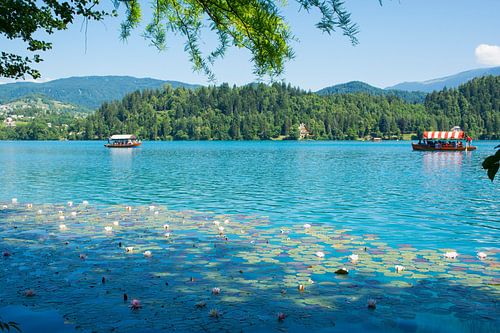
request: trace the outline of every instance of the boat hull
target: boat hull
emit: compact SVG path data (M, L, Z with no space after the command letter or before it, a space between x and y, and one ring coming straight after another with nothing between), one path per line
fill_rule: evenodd
M464 147L466 146L458 147L452 147L442 146L438 148L432 146L415 144L414 143L412 144L413 150L420 151L472 151L477 149L478 148L474 146Z
M133 148L138 147L143 143L141 142L134 142L136 143L126 144L105 144L104 146L108 148Z

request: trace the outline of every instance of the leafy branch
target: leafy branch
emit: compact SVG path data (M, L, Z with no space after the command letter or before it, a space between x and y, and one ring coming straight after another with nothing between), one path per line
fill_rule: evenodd
M287 3L283 0L152 0L151 4L153 11L152 18L145 28L143 35L157 49L162 50L166 48L168 33L180 35L185 41L185 50L189 56L195 71L201 71L213 80L212 66L215 60L223 57L230 46L246 49L250 52L255 74L259 77L268 76L272 78L282 76L286 62L295 57L290 43L295 40L288 23L282 12ZM52 49L52 43L39 39L40 32L50 35L56 31L65 30L77 18L84 18L85 30L90 20L101 21L110 16L116 16L120 6L124 7L120 38L127 39L133 30L139 27L143 19L140 0L110 0L115 6L114 10L99 10L102 0L0 0L0 35L11 40L20 40L26 44L27 55L19 55L1 51L0 64L0 77L23 78L28 75L36 79L42 74L31 66L42 61L40 53ZM331 34L339 29L355 46L358 42L357 36L359 27L351 21L351 16L342 0L294 0L307 13L316 10L319 14L319 22L315 25L320 31ZM202 33L208 29L215 33L218 40L217 45L205 54L199 45L203 45Z
M493 181L495 176L498 171L500 167L500 145L499 145L494 148L498 149L494 155L489 156L483 161L482 165L483 169L487 170L487 174L490 180Z

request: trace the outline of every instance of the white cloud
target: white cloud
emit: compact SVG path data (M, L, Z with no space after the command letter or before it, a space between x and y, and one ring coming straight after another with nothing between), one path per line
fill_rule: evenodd
M481 44L476 47L475 52L476 59L478 63L486 65L490 65L495 66L500 65L500 46L484 44Z

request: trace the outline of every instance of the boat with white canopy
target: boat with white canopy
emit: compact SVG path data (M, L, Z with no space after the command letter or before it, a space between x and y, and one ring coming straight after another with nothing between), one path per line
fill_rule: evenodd
M104 145L106 146L104 147L111 148L132 148L140 146L142 142L136 139L138 138L134 135L126 134L120 134L118 135L113 135L109 138L108 139L108 143Z

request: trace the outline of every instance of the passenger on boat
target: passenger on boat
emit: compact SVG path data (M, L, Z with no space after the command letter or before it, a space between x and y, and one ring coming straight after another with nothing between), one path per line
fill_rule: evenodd
M466 139L467 145L470 147L472 144L472 138L468 135Z

